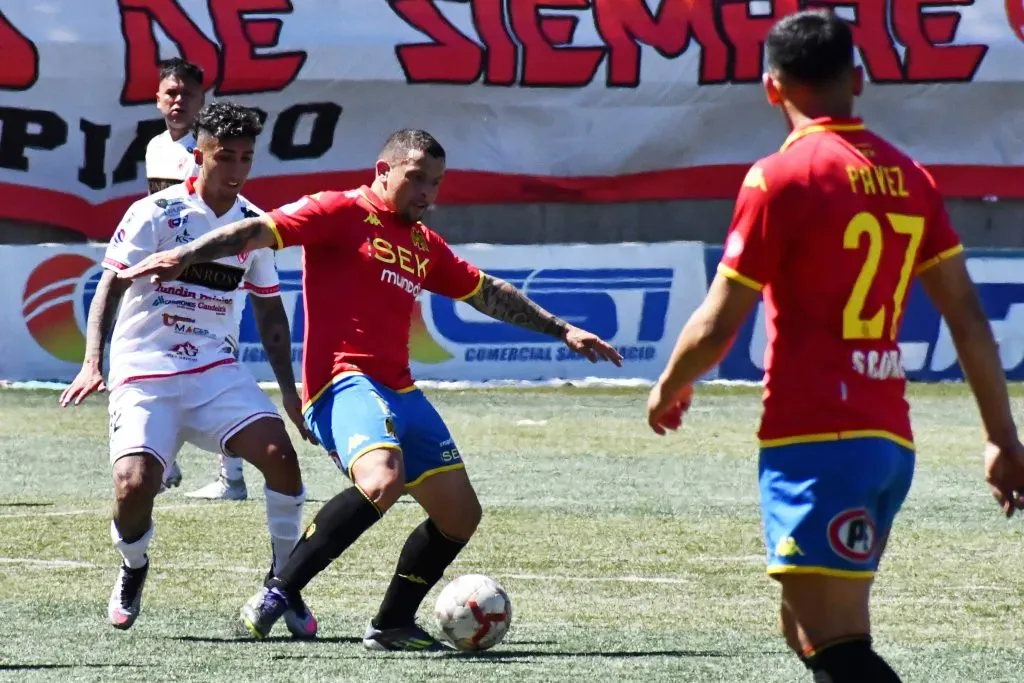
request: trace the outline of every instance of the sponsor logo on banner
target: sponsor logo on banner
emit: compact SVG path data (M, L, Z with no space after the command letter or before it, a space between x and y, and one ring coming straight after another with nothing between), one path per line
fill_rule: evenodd
M978 290L998 344L1002 366L1008 378L1014 380L1024 379L1024 252L1011 252L1000 250L968 250L967 267ZM959 380L963 378L949 329L929 300L919 282L914 282L907 300L899 341L902 369L910 381ZM719 366L718 376L723 379L761 380L764 368L764 353L767 341L763 303L759 304L741 330L732 349ZM722 247L708 247L705 251L705 265L708 283L713 279L722 253ZM884 365L883 359L879 359L879 372Z
M666 318L674 273L672 268L547 268L543 269L488 270L489 274L505 280L518 287L552 314L602 337L617 347L627 363L652 360L666 332ZM413 361L426 364L439 364L456 358L467 363L548 363L586 361L584 357L574 353L557 340L492 319L463 304L438 296L428 296L423 298L429 315L425 318L418 309L411 332L410 350Z
M65 254L49 258L41 262L27 277L22 297L22 314L28 332L38 345L54 357L63 361L74 363L81 362L85 349L85 338L80 320L84 319L84 313L87 309L86 296L91 301L99 275L99 264L95 259L75 254Z

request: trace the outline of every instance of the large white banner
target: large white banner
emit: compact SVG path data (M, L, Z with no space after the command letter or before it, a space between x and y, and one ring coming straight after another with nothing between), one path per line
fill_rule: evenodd
M567 351L560 342L489 319L465 304L423 292L412 325L410 345L413 375L418 379L455 380L618 378L656 378L666 363L679 329L707 292L703 244L680 242L659 244L515 246L455 245L454 252L517 286L553 313L600 335L619 348L626 361L621 369L607 363L593 364ZM85 346L85 321L99 275L104 246L0 246L0 380L69 381L79 369ZM291 321L296 377L299 373L304 327L300 250L290 248L277 254L283 299ZM246 310L240 333L240 358L260 380L274 380L266 362L251 311Z
M65 226L105 241L130 197L143 192L142 163L146 142L164 128L154 106L158 59L180 54L204 67L210 98L231 98L262 109L268 117L248 195L267 209L321 188L342 188L366 181L384 137L399 127L427 128L448 147L450 172L441 202L629 201L733 196L749 163L777 148L785 134L781 118L766 105L759 85L765 32L776 19L806 5L830 7L853 22L861 61L871 82L857 110L878 131L930 166L948 195L1024 197L1024 28L1024 0L751 0L747 2L664 0L344 0L0 0L0 217Z

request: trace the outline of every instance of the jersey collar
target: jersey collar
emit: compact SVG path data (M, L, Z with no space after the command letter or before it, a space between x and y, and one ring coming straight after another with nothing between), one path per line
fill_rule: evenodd
M197 201L204 207L212 213L212 209L210 209L196 191L195 186L195 182L199 176L192 176L184 181L185 188L189 196L194 195ZM224 216L219 217L218 220L237 210L241 203L241 198L239 194L232 206Z
M369 186L363 185L358 190L363 199L379 212L387 214L399 224L405 226L410 226L417 225L421 222L410 223L406 220L401 218L388 208L384 201L371 190Z
M810 121L803 126L794 130L787 138L780 149L783 153L796 141L808 135L823 132L847 132L860 131L865 129L862 119L856 117L846 118L821 117Z

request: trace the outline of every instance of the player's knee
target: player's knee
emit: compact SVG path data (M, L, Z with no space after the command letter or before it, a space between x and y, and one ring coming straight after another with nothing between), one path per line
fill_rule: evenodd
M380 449L363 455L353 465L353 480L382 513L390 508L403 493L405 482L404 463L400 452L392 449Z
M113 473L115 498L119 506L130 505L150 501L154 498L159 488L162 471L160 464L147 455L122 457L114 464Z

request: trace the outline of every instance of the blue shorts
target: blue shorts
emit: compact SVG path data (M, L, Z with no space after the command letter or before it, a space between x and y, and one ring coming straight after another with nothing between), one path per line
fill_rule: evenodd
M340 469L351 478L351 467L358 458L371 451L379 449L394 449L402 452L407 487L414 487L433 474L464 467L460 454L445 423L423 393L417 389L399 393L359 373L340 377L319 396L305 412L306 423Z
M763 448L760 453L759 466L760 499L770 575L790 573L812 573L851 578L872 576L877 569L895 517L910 490L916 457L912 450L885 438L856 438L836 441L804 443Z

